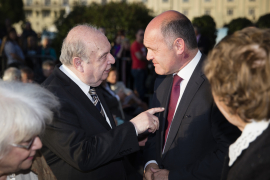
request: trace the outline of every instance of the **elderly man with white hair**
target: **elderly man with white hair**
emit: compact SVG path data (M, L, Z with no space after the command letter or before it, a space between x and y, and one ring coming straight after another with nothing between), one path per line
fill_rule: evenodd
M124 156L139 150L137 135L142 133L148 130L153 133L158 129L159 125L158 118L152 114L163 111L163 108L154 108L140 114L129 122L120 125L116 127L113 117L98 86L106 79L115 60L110 53L111 46L106 36L95 28L89 25L79 25L71 29L64 41L62 47L60 59L63 65L56 67L52 75L42 84L52 92L57 95L61 103L60 113L55 115L52 125L47 126L44 139L43 138L44 147L42 151L49 165L57 178L68 180L80 179L103 180L107 179L114 180L124 180L127 176L124 165Z
M41 148L42 144L38 136L45 130L45 124L52 122L53 113L52 110L56 110L59 105L57 98L47 90L37 85L31 84L25 84L18 82L6 82L2 81L0 84L0 125L1 129L0 134L0 180L21 180L25 179L30 180L54 180L56 179L46 162L44 158L37 150Z
M11 67L9 68L4 71L3 80L6 81L21 81L21 74L20 70L14 67Z

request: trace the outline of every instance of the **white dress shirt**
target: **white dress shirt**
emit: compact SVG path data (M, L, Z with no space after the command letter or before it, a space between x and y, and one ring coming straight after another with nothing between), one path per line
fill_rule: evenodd
M186 87L197 65L200 60L202 55L199 49L195 57L184 67L177 73L173 74L174 75L172 76L177 75L183 79L180 83L180 92L178 100L174 114L175 116L175 113L177 110L179 103L181 100L182 96L184 93ZM151 160L146 163L144 169L148 164L153 163L158 163L154 160ZM170 129L169 130L167 137L169 137ZM165 144L163 149L163 153L166 145L166 143ZM174 120L173 118L172 122ZM164 141L166 142L168 141Z
M93 99L91 95L89 94L90 86L82 82L71 70L64 65L61 65L59 68L62 72L68 76L73 82L77 84L80 88L86 95L91 101L93 104ZM101 107L102 108L107 122L111 128L112 128L109 118L108 118L104 109L101 102L100 101Z
M229 150L229 166L232 166L233 164L241 154L242 152L243 151L248 148L250 143L256 140L257 137L261 135L264 130L269 126L270 121L268 120L263 120L259 122L252 120L250 124L249 122L245 127L241 135L234 143L230 145Z

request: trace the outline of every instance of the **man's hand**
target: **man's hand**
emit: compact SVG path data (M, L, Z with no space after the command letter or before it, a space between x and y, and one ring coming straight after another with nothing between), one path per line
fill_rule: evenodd
M153 108L141 113L137 116L131 120L129 121L133 123L138 133L139 135L147 130L150 132L154 133L159 127L159 121L157 117L152 114L154 114L158 112L160 112L164 111L164 108L158 107L160 108Z
M159 171L159 169L158 165L154 163L151 163L146 166L143 178L143 180L152 180L152 176L153 172L152 173L151 168L156 169L158 169Z
M151 170L152 174L151 177L152 179L150 180L168 180L169 171L165 169L160 169L152 168L151 166Z

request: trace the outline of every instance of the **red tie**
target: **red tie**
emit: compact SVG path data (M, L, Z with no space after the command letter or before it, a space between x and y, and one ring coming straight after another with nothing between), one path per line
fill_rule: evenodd
M167 127L165 133L165 137L164 146L165 148L165 145L167 138L170 127L174 116L174 114L177 104L180 92L180 84L183 79L177 75L174 75L173 83L171 92L169 105L167 119Z

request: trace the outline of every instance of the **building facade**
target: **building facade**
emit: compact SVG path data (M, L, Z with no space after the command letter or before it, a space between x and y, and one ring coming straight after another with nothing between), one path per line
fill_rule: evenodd
M54 25L54 21L59 17L61 12L65 13L69 13L72 9L75 4L76 3L84 5L89 5L94 2L104 4L111 2L111 1L118 2L124 1L128 3L137 2L143 2L148 8L153 10L154 16L168 10L176 10L185 14L191 21L194 17L198 17L207 14L213 17L215 21L218 29L224 26L224 24L229 23L233 19L240 17L245 17L249 19L254 22L256 22L260 16L265 14L270 13L270 0L23 0L25 13L27 20L32 23L32 28L37 32L41 32L45 29L49 31L57 31ZM19 24L15 25L15 26L19 33L21 32L20 25Z

